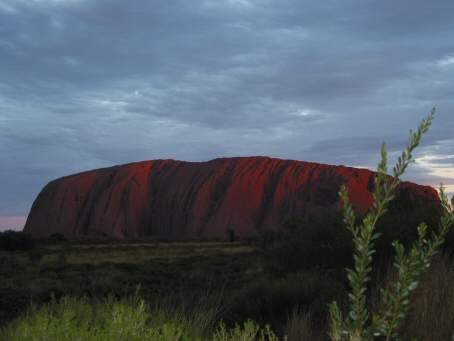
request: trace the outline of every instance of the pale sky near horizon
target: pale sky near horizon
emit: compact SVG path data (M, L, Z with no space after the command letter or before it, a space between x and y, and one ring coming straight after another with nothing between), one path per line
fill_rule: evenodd
M407 143L407 136L434 107L438 109L434 123L415 153L416 162L410 166L403 180L436 187L443 182L451 196L454 192L454 1L319 1L177 0L173 1L77 0L0 0L0 230L21 229L34 200L42 188L53 179L87 170L145 160L172 158L187 161L204 161L221 157L257 155L374 169L379 162L381 141L385 140L388 146L390 171Z

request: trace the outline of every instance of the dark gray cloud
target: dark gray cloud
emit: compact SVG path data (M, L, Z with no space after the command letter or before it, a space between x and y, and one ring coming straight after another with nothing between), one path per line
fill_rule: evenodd
M51 179L85 170L147 159L168 158L196 161L229 156L259 155L372 168L378 163L381 141L387 140L391 162L407 144L408 128L414 128L436 106L439 114L417 153L422 159L410 169L405 179L432 185L442 181L454 192L453 156L454 84L453 2L407 2L305 1L173 1L3 0L0 4L0 217L27 215L32 202L42 187Z

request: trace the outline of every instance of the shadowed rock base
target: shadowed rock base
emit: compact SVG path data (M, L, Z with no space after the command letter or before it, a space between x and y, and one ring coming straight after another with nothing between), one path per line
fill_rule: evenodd
M310 219L320 208L341 209L341 203L338 193L341 185L346 183L349 189L351 203L357 206L357 213L362 214L367 212L373 201L372 195L375 173L369 170L289 160L272 159L267 157L239 157L217 159L206 162L186 162L171 160L158 160L141 162L94 170L64 177L53 181L44 187L33 204L23 231L36 235L50 234L56 232L69 235L104 235L120 237L161 236L227 238L227 229L232 229L235 234L243 237L256 234L267 229L276 230L281 227L283 222L295 215ZM418 192L438 199L435 189L406 182L401 186L414 188Z

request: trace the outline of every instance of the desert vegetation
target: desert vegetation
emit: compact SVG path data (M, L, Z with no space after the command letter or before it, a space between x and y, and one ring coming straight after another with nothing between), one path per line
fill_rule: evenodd
M90 314L103 314L89 319L101 329L112 328L105 316L123 311L146 312L146 323L135 331L140 334L153 336L159 326L173 329L165 331L173 338L177 332L181 340L200 337L212 339L222 320L224 336L236 329L236 333L266 332L266 324L281 340L286 334L289 340L329 340L330 320L328 304L334 300L345 306L348 287L346 267L353 267L353 244L348 230L344 228L341 213L324 211L311 222L296 218L286 222L281 230L233 242L221 241L190 241L161 239L69 238L57 234L35 239L35 246L31 249L1 250L1 276L0 280L2 339L19 340L25 335L21 328L32 328L37 323L49 325L58 333L58 328L69 328L59 314L73 316L71 328L78 328L82 322L76 313L91 310ZM448 241L442 254L422 277L420 286L411 293L409 313L402 327L409 340L423 334L425 340L447 340L453 332L454 293L450 286L454 277L453 261ZM396 274L391 264L393 254L391 249L378 248L368 289L373 298L367 303L373 311L380 311L380 293L378 288L395 279ZM407 216L420 215L420 209L437 203L420 200L407 210ZM402 236L407 235L410 243L412 225L404 223L401 227ZM439 219L440 213L434 208L427 216L427 221ZM390 221L399 211L390 209L387 214ZM395 205L404 205L399 200L408 201L408 196L398 197ZM23 233L9 232L1 235L17 234L15 238L20 239ZM385 229L382 235L384 239L392 238ZM110 333L98 338L107 340ZM125 328L124 335L133 339ZM125 319L123 328L130 324ZM429 332L436 327L437 333ZM54 320L44 320L53 316Z
M345 203L343 212L323 211L309 221L296 217L284 223L279 232L267 231L259 236L242 238L225 233L229 240L205 240L193 241L164 238L119 239L108 237L86 238L71 238L58 234L37 238L21 232L6 231L0 234L0 340L285 340L424 340L431 341L454 340L454 292L451 285L454 279L454 231L448 229L453 220L452 204L441 191L441 202L407 190L396 191L399 178L412 158L411 154L433 119L433 112L410 137L410 143L394 170L394 178L386 177L386 147L382 147L382 156L375 188L375 207L367 217L357 217L348 202L348 193L344 188L340 194Z
M400 179L406 168L413 160L412 152L420 143L422 135L427 132L435 114L434 108L431 115L423 120L416 132L410 130L409 143L393 169L393 178L387 176L387 152L385 143L382 144L381 155L381 161L378 166L378 174L375 179L374 198L374 206L362 221L361 226L357 222L353 207L349 202L348 190L346 186L342 186L340 195L344 205L344 221L353 235L354 249L354 268L347 268L350 291L348 295L348 312L344 313L336 301L330 304L330 312L332 319L332 330L329 334L333 340L371 340L377 337L382 337L388 340L400 339L401 327L408 312L410 301L409 294L418 287L420 275L424 273L434 260L454 220L454 197L449 201L441 184L440 188L441 208L442 213L438 230L427 236L428 226L424 221L417 226L418 237L414 242L409 252L399 240L393 240L392 245L395 249L394 265L398 270L396 279L380 290L382 308L378 313L371 311L367 304L368 298L367 285L371 280L370 274L372 270L372 255L376 253L374 242L381 234L376 232L377 222L380 217L387 212L389 202L395 198L395 190L400 183Z

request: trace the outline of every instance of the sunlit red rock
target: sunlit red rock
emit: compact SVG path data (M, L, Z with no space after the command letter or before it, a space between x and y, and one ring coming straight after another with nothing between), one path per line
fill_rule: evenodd
M170 160L147 161L94 170L64 177L51 182L43 188L32 206L24 231L37 235L57 232L69 235L110 235L118 237L155 235L194 238L204 236L210 238L218 237L227 238L226 229L231 229L241 236L254 235L267 229L276 230L288 219L294 216L310 218L321 208L339 209L341 205L338 193L341 185L346 183L349 189L350 199L360 214L367 212L372 203L372 193L375 173L370 170L264 157L239 157L217 159L206 162L186 162ZM431 187L405 183L419 192L438 198L437 192Z

